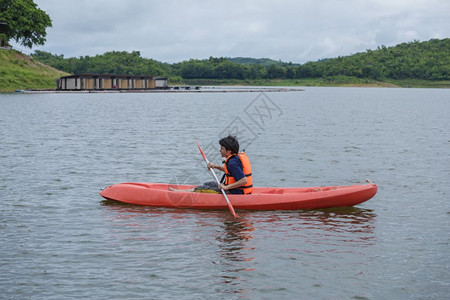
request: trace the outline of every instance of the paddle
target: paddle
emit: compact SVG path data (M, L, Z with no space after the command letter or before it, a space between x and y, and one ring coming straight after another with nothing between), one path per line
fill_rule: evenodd
M229 200L227 196L225 191L222 188L221 191L228 205L229 209L234 217L237 218L237 216L232 205ZM199 144L198 141L196 142L202 156L206 163L208 164L209 162L205 154ZM218 185L220 185L220 183L213 169L212 168L208 169L210 170L214 177Z

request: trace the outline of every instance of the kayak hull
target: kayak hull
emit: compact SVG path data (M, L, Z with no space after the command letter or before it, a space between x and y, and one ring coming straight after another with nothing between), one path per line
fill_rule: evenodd
M376 193L378 188L376 184L369 183L361 185L318 187L284 188L268 187L253 188L253 193L249 195L227 195L234 209L253 210L286 210L315 209L335 207L344 207L353 206L364 202L372 198ZM107 200L112 200L130 204L161 207L204 209L228 209L227 204L222 194L172 191L168 187L179 190L194 188L194 186L188 185L172 185L161 183L119 183L107 187L100 192L100 195Z

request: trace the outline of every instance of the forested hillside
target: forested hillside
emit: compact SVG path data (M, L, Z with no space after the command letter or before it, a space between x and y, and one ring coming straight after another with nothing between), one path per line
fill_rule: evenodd
M276 65L283 65L287 64L281 61L278 61L267 58L257 58L259 59L244 57L235 57L233 58L228 58L226 59L230 61L236 63L247 65L257 64L261 64L265 66ZM300 64L295 64L298 65Z
M307 77L321 77L341 75L352 76L361 78L380 79L413 79L436 80L450 80L450 39L444 39L442 40L434 39L426 42L413 42L400 44L394 47L388 47L382 46L375 50L368 50L364 53L359 53L354 55L332 59L328 59L317 62L312 62L302 65L296 69L296 75L298 78Z
M78 58L64 58L64 55L58 55L36 50L31 56L35 59L45 64L72 74L92 73L105 74L118 74L141 75L164 75L168 73L169 66L151 59L142 58L139 51L134 51L130 53L123 51L122 52L114 51L92 57L88 56L82 56Z
M211 58L202 60L194 59L173 64L169 64L158 62L152 59L142 58L139 51L127 52L110 52L92 57L66 58L62 55L57 55L41 51L34 51L33 58L60 70L70 73L113 73L120 74L168 76L173 78L194 79L214 79L218 80L229 79L241 80L325 78L342 76L375 80L400 79L411 79L436 81L450 80L450 39L434 39L424 42L416 41L402 44L392 47L381 46L376 49L348 56L321 60L300 65L278 62L266 59L230 58Z

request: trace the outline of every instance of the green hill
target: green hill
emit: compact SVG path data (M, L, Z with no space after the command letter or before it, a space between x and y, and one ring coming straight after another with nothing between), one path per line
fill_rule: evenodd
M267 59L211 57L202 60L194 59L172 64L163 63L150 59L141 57L140 52L135 50L131 53L114 51L92 57L66 58L62 55L58 55L36 50L32 58L45 64L69 73L109 73L137 75L152 75L169 77L170 84L178 83L198 85L217 84L249 85L318 86L391 86L414 87L450 87L450 38L445 39L433 39L423 42L415 41L401 44L391 47L380 46L376 49L341 57L322 59L318 61L305 63L300 65ZM31 88L15 84L13 88Z
M246 65L253 65L258 64L266 66L275 65L279 66L284 65L298 66L299 64L288 63L267 58L258 58L258 59L246 57L236 57L232 58L227 58L227 60L236 63Z
M92 73L105 74L149 75L160 76L166 75L166 65L160 62L142 57L139 51L134 51L130 53L123 51L112 51L102 54L94 56L82 56L78 58L65 58L64 55L59 55L53 54L43 51L36 50L34 54L30 54L32 58L45 64L64 71L74 74Z
M20 89L56 89L56 79L62 76L68 75L68 73L62 72L41 63L15 50L0 50L0 92L11 92Z
M391 47L380 46L375 50L368 50L365 52L347 56L329 59L325 59L315 62L309 62L297 68L297 78L322 78L330 76L349 76L353 77L380 80L392 79L397 80L414 79L435 81L444 80L450 80L450 39L433 39L425 42L413 41L415 42L404 43Z

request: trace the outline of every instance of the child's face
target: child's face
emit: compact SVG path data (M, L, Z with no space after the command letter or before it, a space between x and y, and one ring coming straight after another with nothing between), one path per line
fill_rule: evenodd
M231 153L232 152L228 150L227 151L225 147L221 146L220 151L222 157L226 157L230 155Z

